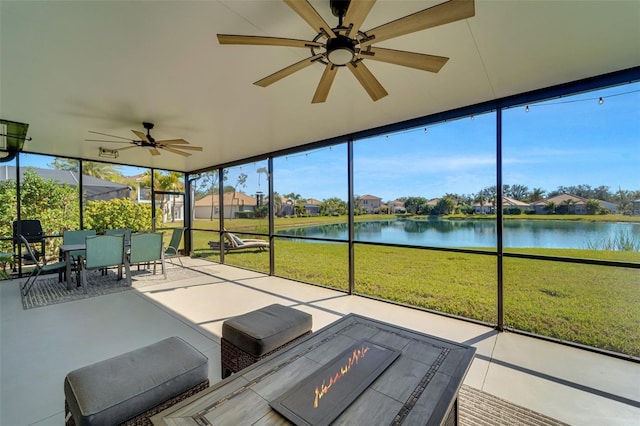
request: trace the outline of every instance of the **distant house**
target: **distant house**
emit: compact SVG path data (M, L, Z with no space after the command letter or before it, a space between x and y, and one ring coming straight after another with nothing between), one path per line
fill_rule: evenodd
M156 208L162 208L162 222L166 223L184 220L184 196L173 194L162 194L161 198L156 198ZM151 200L153 191L150 186L149 175L145 173L136 175L128 176L122 180L135 190L133 195L135 203L144 204L151 204Z
M322 201L316 199L310 198L311 199L307 199L303 206L305 210L306 215L311 216L317 216L320 214L320 210L322 202Z
M532 211L533 209L532 205L528 203L519 200L504 196L502 204L503 209L518 208L524 211ZM495 207L491 201L485 201L482 205L477 202L472 205L475 214L495 214Z
M296 204L294 200L281 197L281 206L280 211L276 211L276 216L283 217L288 217L296 215ZM305 212L304 214L308 216L318 216L320 212L322 201L316 199L310 198L301 203L297 203L302 206ZM264 203L268 203L268 198L266 198Z
M229 218L236 218L240 212L255 212L257 207L257 199L240 192L228 192L223 194L223 205L224 217ZM204 219L219 218L220 212L219 197L218 193L213 195L208 195L194 202L194 217L197 219Z
M389 212L395 214L402 214L406 213L406 208L405 210L404 202L396 199L387 203L388 209L389 207Z
M532 211L533 207L528 203L508 197L503 197L503 205L502 203L503 208L518 208L522 210L523 211Z
M82 180L84 199L92 201L131 198L131 188L126 185L101 179L86 175L82 175ZM37 174L41 178L54 181L61 185L66 184L70 186L75 187L79 185L79 174L74 171L28 167L19 167L20 179L22 180L26 171L32 171ZM16 176L16 166L0 166L0 182L11 180Z
M357 208L364 210L368 214L377 213L382 203L382 198L367 194L359 197L358 202Z
M544 214L548 213L545 207L550 203L554 203L556 206L556 212L558 209L565 210L567 214L587 214L587 204L589 200L585 198L569 194L564 193L553 197L533 203L532 205L536 214ZM609 211L613 213L617 213L617 204L612 203L601 200L596 200L601 208Z
M485 202L482 204L475 202L472 206L475 214L490 214L494 213L495 210L493 204L490 202Z

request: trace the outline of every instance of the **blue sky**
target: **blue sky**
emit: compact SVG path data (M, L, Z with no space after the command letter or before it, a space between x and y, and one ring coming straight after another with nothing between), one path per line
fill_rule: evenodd
M613 193L619 189L640 190L640 84L633 84L530 105L528 113L525 106L510 109L503 112L503 183L524 185L531 189L538 187L548 191L556 190L560 186L589 185L595 188L605 184ZM486 114L431 126L359 141L354 144L354 191L356 195L373 194L386 201L405 196L439 197L446 193L473 194L488 186L495 185L495 114ZM285 193L300 193L302 197L322 199L337 195L346 200L346 148L342 146L274 160L276 192Z
M524 185L531 189L538 187L551 192L559 187L585 184L595 187L607 185L613 193L619 189L640 190L640 82L534 104L510 109L503 112L503 183ZM358 141L354 145L354 187L356 195L372 194L387 201L404 196L439 197L446 193L473 194L495 183L495 114L489 113L402 132ZM281 194L295 193L304 198L326 199L332 196L347 200L346 145L341 145L274 159L274 189ZM246 186L237 188L251 195L258 190L268 192L265 176L255 171L267 165L266 160L233 168L229 171L227 184L234 185L240 172L248 175ZM124 173L136 174L139 170L124 168ZM38 157L29 156L37 164ZM602 96L604 103L597 102Z

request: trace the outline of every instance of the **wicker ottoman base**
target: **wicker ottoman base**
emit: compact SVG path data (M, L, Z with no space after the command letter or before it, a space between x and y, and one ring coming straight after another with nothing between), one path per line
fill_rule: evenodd
M310 334L312 331L308 331L300 336L269 352L258 357L254 355L244 351L231 343L224 338L221 339L221 365L222 377L223 379L269 356L294 343L298 340Z
M152 424L150 418L155 415L181 401L205 389L209 386L209 380L207 380L182 393L156 406L151 408L145 412L140 414L133 418L128 420L119 426L151 426ZM71 416L67 402L65 401L65 419L67 419L65 423L66 426L75 426L75 422Z

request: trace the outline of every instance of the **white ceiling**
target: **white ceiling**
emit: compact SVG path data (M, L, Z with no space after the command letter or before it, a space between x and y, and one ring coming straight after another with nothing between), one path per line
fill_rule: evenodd
M30 124L25 151L98 160L98 146L117 148L122 146L83 141L92 137L90 130L131 138L131 129L143 131L142 120L156 123L152 135L157 139L183 138L205 150L187 158L166 152L154 157L141 147L123 151L117 161L133 165L190 171L490 100L640 65L640 1L519 1L477 0L475 17L382 42L376 46L450 57L449 62L436 74L374 61L365 62L390 95L374 103L349 71L340 69L325 104L310 104L324 67L316 63L264 89L251 83L311 55L307 49L264 46L218 45L216 33L312 39L317 33L280 0L244 1L0 1L0 118ZM378 0L362 27L363 31L437 4L442 1ZM329 11L329 0L310 2L329 24L337 27L337 19Z

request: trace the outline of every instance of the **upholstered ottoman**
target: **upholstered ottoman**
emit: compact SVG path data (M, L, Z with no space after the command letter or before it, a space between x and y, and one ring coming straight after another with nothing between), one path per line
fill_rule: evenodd
M159 342L70 372L64 380L65 406L65 415L66 425L141 425L150 424L149 417L193 394L208 387L208 358L179 337L171 337Z
M278 304L274 304L224 321L222 328L221 351L221 366L223 379L274 353L311 332L312 324L312 316L304 312Z

